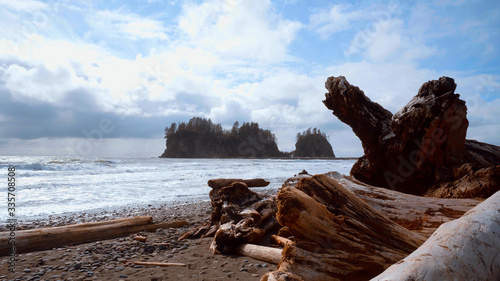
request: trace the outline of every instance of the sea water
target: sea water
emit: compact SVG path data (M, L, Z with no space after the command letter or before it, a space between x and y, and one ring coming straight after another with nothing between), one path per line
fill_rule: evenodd
M17 218L24 219L43 217L70 212L88 211L99 209L117 209L129 206L183 202L192 202L198 200L209 200L208 194L211 188L207 186L207 180L215 178L263 178L271 182L267 188L279 188L286 179L304 170L312 174L325 173L333 170L347 175L356 160L317 160L279 159L182 159L71 157L0 157L0 172L4 177L1 197L7 198L8 188L7 181L8 167L16 167L15 213ZM8 220L7 199L0 202L0 221Z

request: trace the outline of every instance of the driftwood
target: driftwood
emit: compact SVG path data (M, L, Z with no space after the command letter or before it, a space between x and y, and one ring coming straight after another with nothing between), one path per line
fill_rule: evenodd
M123 236L142 231L154 231L160 228L169 228L180 227L190 224L184 220L153 224L151 216L141 216L139 217L124 218L106 221L78 224L56 227L15 231L15 245L17 253L45 250L64 246L102 240ZM10 236L10 232L0 232L0 256L4 256L9 254L11 249L8 240Z
M208 237L213 237L218 229L220 225L221 218L223 213L222 209L223 203L221 198L219 192L222 188L226 187L236 182L240 182L244 183L249 187L264 187L270 184L269 182L261 178L244 180L242 179L230 179L220 178L218 179L213 179L209 180L207 184L212 188L209 194L211 200L212 212L209 222L208 222L201 226L192 229L179 238L179 240L188 239L192 239Z
M213 253L234 253L237 246L247 243L259 243L266 233L278 226L275 216L276 210L275 197L268 198L249 189L248 183L251 187L260 186L265 186L270 183L262 179L245 180L233 179L218 179L216 180L210 180L207 184L213 188L209 193L212 204L212 214L209 222L202 226L191 230L178 239L180 240L188 238L209 237L213 236L214 238L210 248Z
M151 266L158 266L162 267L177 266L183 266L183 267L187 266L187 264L181 263L173 263L155 262L147 262L137 261L132 263L136 265Z
M274 264L278 264L282 257L282 249L276 248L257 245L251 244L242 244L236 248L236 254L249 257Z
M372 280L382 281L391 280L439 281L446 280L466 281L471 280L500 280L500 191L465 214L462 218L444 224L417 250L403 260L393 265Z
M361 182L355 179L351 176L346 176L336 172L331 172L324 174L334 179L344 187L352 192L366 203L389 219L403 226L408 229L428 237L443 223L459 218L468 211L483 201L482 199L461 199L424 197L407 194L393 190L372 186ZM309 178L309 175L299 175L286 180L283 186L294 187L301 178Z
M283 251L283 258L278 267L278 271L291 273L306 280L365 280L378 274L394 263L405 257L418 247L425 241L425 237L411 231L393 222L368 205L333 179L324 175L317 175L310 178L305 178L300 181L295 188L283 187L278 194L277 200L278 208L277 218L280 224L287 227L293 234L296 240L295 244L287 244Z
M146 242L147 238L148 237L142 236L136 236L135 235L134 240L141 242Z
M376 186L389 188L411 194L441 197L464 198L478 197L486 198L500 189L500 147L493 145L465 139L468 125L466 104L455 91L457 85L452 78L444 77L423 84L414 98L398 112L393 114L377 103L372 101L357 87L350 84L344 76L328 78L325 85L328 91L325 95L324 103L338 119L352 127L354 132L361 140L365 155L355 163L350 172L356 179Z

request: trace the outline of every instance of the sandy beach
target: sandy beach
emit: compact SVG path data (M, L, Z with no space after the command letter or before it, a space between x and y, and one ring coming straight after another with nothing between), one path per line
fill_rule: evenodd
M212 238L178 241L176 240L189 229L208 221L211 211L210 201L202 201L195 203L188 203L173 205L164 205L125 209L111 212L92 212L53 217L31 221L19 221L19 229L25 229L106 220L123 217L150 215L155 222L164 222L184 219L190 222L189 226L173 229L160 229L155 232L142 232L124 237L64 247L50 250L19 254L15 268L15 273L9 272L7 263L9 257L0 257L0 280L152 280L259 280L264 273L275 270L277 266L247 257L235 256L214 255L208 250ZM135 261L183 263L187 266L158 267L134 265ZM140 242L133 239L135 235L147 236L146 242ZM269 194L277 191L269 190Z

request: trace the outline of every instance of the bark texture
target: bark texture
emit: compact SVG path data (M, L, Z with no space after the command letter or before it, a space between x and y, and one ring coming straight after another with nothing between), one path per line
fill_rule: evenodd
M474 207L482 202L482 199L462 198L457 199L453 198L438 198L417 196L383 188L372 186L361 182L350 176L346 176L336 172L330 172L325 175L334 179L339 183L381 214L406 228L422 235L428 237L443 223L457 219ZM298 175L298 176L287 179L284 186L294 187L301 178L308 178L308 175Z
M333 179L324 175L317 175L312 177L301 179L295 188L283 187L278 194L277 200L278 208L277 218L281 226L286 226L293 235L295 240L294 244L286 244L283 253L283 257L278 268L278 272L287 272L295 276L299 276L305 280L366 280L380 273L387 267L408 255L425 241L425 237L411 231L393 222L360 199ZM283 274L274 273L263 277L268 279L277 274L283 278Z
M394 115L377 103L370 100L359 88L352 85L342 76L328 78L325 85L328 91L324 103L328 109L332 110L335 116L351 127L362 143L365 155L358 160L351 170L351 175L357 179L372 185L393 189L411 194L453 198L474 197L487 198L500 189L500 147L465 139L468 125L466 116L467 110L465 103L455 91L456 85L452 78L444 77L424 83L417 94L410 102Z
M444 224L417 250L403 260L393 265L372 280L386 281L391 280L437 281L446 280L466 281L471 280L500 280L500 191L468 212L462 218Z

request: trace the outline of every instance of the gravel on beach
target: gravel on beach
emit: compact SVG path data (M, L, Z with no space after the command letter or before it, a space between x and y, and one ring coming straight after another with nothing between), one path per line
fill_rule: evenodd
M191 224L180 228L159 229L155 232L142 232L123 237L70 246L44 251L29 253L18 254L14 273L8 271L8 256L0 257L0 280L127 280L149 281L172 280L259 280L264 273L275 270L277 266L251 258L233 255L213 255L208 248L213 238L177 241L180 236L193 227L208 222L211 213L210 200L192 203L165 204L153 206L133 207L112 211L76 213L69 215L60 215L28 221L18 221L19 229L26 229L107 220L123 217L148 215L153 217L154 222L163 222L186 219ZM166 267L133 265L135 261L182 263L187 266L174 266ZM147 236L146 242L139 242L134 239L136 235ZM263 193L275 194L277 190L258 190Z

